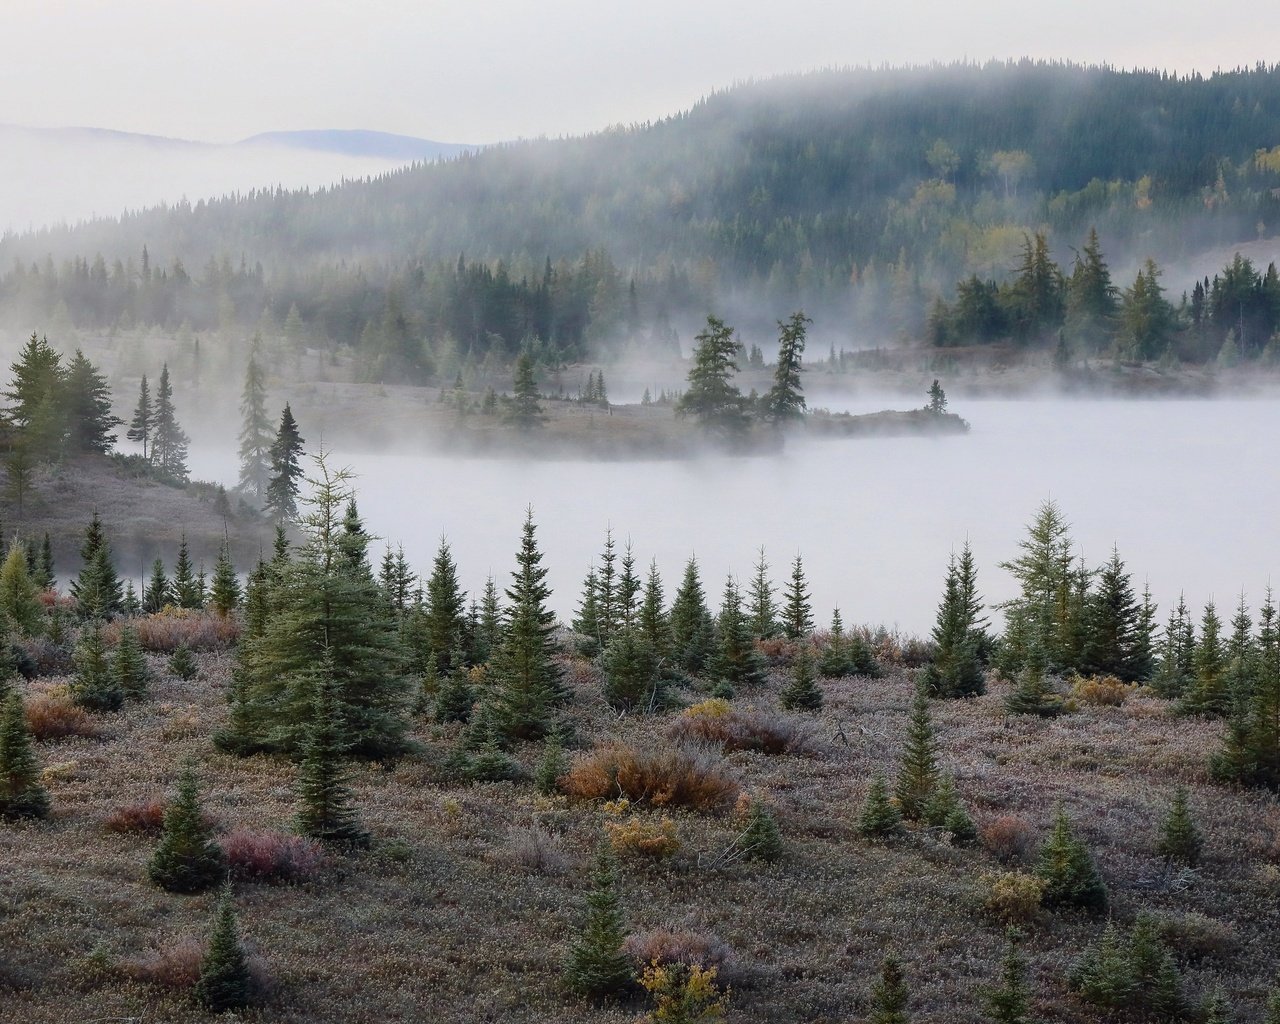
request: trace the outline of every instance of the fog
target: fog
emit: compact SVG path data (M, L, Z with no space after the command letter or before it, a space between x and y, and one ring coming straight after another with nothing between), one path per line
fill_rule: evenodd
M335 451L332 462L355 470L362 513L371 532L403 547L417 570L427 570L441 535L449 538L466 588L477 591L490 571L505 586L512 568L524 506L532 505L557 613L570 616L608 524L621 544L630 537L641 567L656 557L671 599L685 560L696 553L710 600L716 604L727 572L746 580L762 544L780 586L797 551L803 555L820 626L838 602L847 622L880 624L922 634L931 627L948 554L970 539L979 562L981 588L990 603L1013 596L1012 579L995 564L1015 555L1026 524L1045 497L1057 500L1073 525L1073 536L1090 565L1098 565L1117 543L1139 589L1147 578L1164 614L1182 589L1197 609L1207 598L1232 606L1243 586L1255 607L1280 555L1275 509L1280 506L1280 475L1275 471L1274 438L1280 435L1280 401L1233 399L1210 401L1104 401L1044 399L952 403L973 424L970 435L940 438L884 438L794 443L779 456L656 462L543 462ZM194 476L234 482L235 459L209 445L197 445L192 457ZM863 396L858 409L903 405L902 400Z
M19 231L107 216L185 199L194 201L252 189L318 187L388 171L409 161L268 145L220 146L89 130L39 131L0 125L0 145L5 153L0 165L0 231Z

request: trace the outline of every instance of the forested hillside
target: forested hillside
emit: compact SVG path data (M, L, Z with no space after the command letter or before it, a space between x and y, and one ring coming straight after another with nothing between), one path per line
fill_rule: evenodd
M1161 261L1269 235L1280 225L1280 66L1186 77L1024 61L1020 63L826 72L746 84L704 99L684 114L579 138L519 142L318 192L262 191L0 240L0 295L6 321L48 317L61 309L78 325L243 326L286 322L292 309L311 337L366 350L374 376L431 375L433 351L445 338L477 359L527 350L556 359L595 354L625 341L670 348L675 328L717 310L749 326L805 309L819 322L869 342L923 337L929 304L966 278L1003 279L1016 268L1025 237L1042 231L1054 257L1065 264L1095 226L1103 248L1125 280L1149 256Z

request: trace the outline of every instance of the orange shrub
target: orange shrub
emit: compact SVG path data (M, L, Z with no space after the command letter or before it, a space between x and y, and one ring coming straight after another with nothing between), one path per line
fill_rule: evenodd
M664 817L660 822L655 823L634 817L618 821L605 822L604 828L614 852L623 855L633 854L658 859L662 859L676 853L681 844L676 834L676 824L672 819Z
M1034 830L1024 819L1016 815L1001 815L987 820L981 825L980 834L981 844L994 856L1005 863L1026 858L1034 841Z
M154 653L171 653L184 643L193 650L215 650L228 648L234 644L240 632L239 620L233 615L224 617L211 613L169 607L158 613L133 619L131 624L136 628L141 646L146 651ZM103 628L104 642L113 646L118 640L121 623L113 622Z
M27 725L36 740L49 741L75 737L93 738L100 735L100 730L87 713L75 704L64 691L52 691L33 695L26 701L25 710Z
M116 807L104 820L103 825L108 831L126 833L158 833L162 827L164 815L168 806L166 800L154 799Z
M560 785L568 795L584 799L608 799L623 795L634 802L646 802L655 806L685 807L705 811L715 810L732 803L738 795L738 785L725 771L721 759L706 748L667 746L642 751L621 743L613 743L576 756Z
M122 962L122 972L133 980L170 989L188 989L193 987L199 979L202 962L206 951L206 943L196 938L185 938L161 948L151 950Z
M1097 706L1110 706L1117 707L1123 705L1136 686L1131 684L1126 684L1116 677L1108 675L1103 677L1088 677L1077 679L1072 688L1072 693L1080 701L1086 704Z
M664 965L677 963L705 968L716 967L722 980L731 981L734 968L734 959L730 946L713 934L686 929L655 928L649 931L628 935L622 950L638 969L653 963Z
M236 829L219 842L225 854L232 877L238 880L283 883L304 881L315 876L325 865L327 858L322 847L315 841L301 836L277 832Z
M797 720L769 712L737 710L725 703L723 709L707 710L713 702L707 701L686 710L669 728L668 735L676 741L691 741L716 745L727 751L751 750L770 755L803 752L809 748L811 737L809 728Z

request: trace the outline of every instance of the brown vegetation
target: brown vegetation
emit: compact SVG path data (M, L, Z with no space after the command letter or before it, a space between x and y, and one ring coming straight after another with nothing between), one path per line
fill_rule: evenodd
M720 758L706 748L667 744L641 749L622 743L610 743L575 758L560 785L568 795L582 799L606 799L623 796L634 802L663 807L680 807L701 811L714 811L732 803L738 795L738 785L727 773Z
M811 745L811 728L801 720L770 711L740 710L714 698L688 708L670 726L668 736L679 742L692 742L718 746L727 752L752 751L773 755L808 752Z
M36 740L48 742L72 738L97 738L101 732L99 726L85 710L74 704L69 694L62 688L34 694L26 701L25 712L28 727Z

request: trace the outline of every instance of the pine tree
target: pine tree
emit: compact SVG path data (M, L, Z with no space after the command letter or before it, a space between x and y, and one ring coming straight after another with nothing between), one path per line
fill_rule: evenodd
M178 783L177 794L166 810L159 844L148 865L148 876L153 883L169 892L192 893L206 890L225 882L227 865L222 849L213 841L211 829L205 818L200 805L197 779L193 767L189 764L183 767Z
M270 476L266 490L265 509L279 523L296 519L299 481L303 474L299 460L305 444L292 413L287 403L283 410L279 428L269 450L270 462Z
M694 673L702 671L711 653L714 638L711 615L707 607L696 558L690 558L686 564L681 584L676 593L671 609L670 624L674 657L683 670Z
M75 673L71 689L73 699L76 704L87 709L97 711L115 711L120 709L124 696L117 679L107 663L100 627L93 622L83 630L74 654Z
M520 549L517 555L518 568L512 575L512 586L506 590L508 604L505 635L492 663L495 691L494 709L498 733L504 741L542 738L550 728L552 712L561 695L559 670L553 660L554 614L545 606L552 592L545 582L547 571L541 564L543 557L537 546L535 527L531 507L526 514Z
M1206 604L1202 618L1200 639L1195 648L1193 661L1194 677L1179 704L1179 711L1184 714L1194 714L1218 716L1226 714L1230 706L1230 695L1225 681L1226 657L1220 637L1221 626L1214 604L1211 600Z
M111 668L116 685L126 700L140 700L145 698L150 680L150 675L136 629L133 625L125 624L121 629Z
M200 974L193 993L197 1002L212 1012L221 1013L246 1007L251 1001L251 977L246 954L241 944L229 886L224 886L215 911L209 944L201 965Z
M784 593L783 628L787 638L794 640L809 636L813 629L813 621L808 586L801 557L798 553L793 563L790 580Z
M765 557L765 549L761 547L748 592L747 608L752 635L758 639L766 639L776 634L778 630L776 604L774 598L774 589L769 577L769 567Z
M156 558L153 564L150 578L144 588L143 603L143 610L149 613L154 614L160 611L173 600L172 588L171 583L166 573L162 559Z
M266 413L266 389L262 374L255 358L251 356L247 364L241 402L242 427L239 437L239 489L257 503L264 501L271 474L271 452L272 438L271 425Z
M39 602L37 587L29 576L27 554L23 546L16 539L10 546L8 555L0 569L0 619L18 632L25 634L33 634L39 630L44 618L43 606Z
M875 774L857 821L857 830L863 837L874 840L890 838L900 833L902 828L902 814L889 797L887 783L882 773Z
M867 1019L868 1024L908 1024L907 1006L909 995L901 962L896 956L889 954L882 960L880 978L874 983L871 993L871 1012Z
M737 361L739 346L732 328L713 316L708 316L706 328L696 336L692 367L688 375L688 386L675 405L677 416L692 416L705 431L723 440L733 441L741 437L749 427L745 400L732 379L739 369Z
M944 585L944 590L932 636L935 652L933 658L925 668L922 677L922 686L932 696L948 698L980 695L985 692L985 678L978 652L978 623L974 620L973 597L965 593L965 583L961 568L953 555L949 562Z
M784 849L782 839L776 821L763 802L754 799L751 804L748 814L747 826L737 841L737 845L744 858L773 863L781 857Z
M49 344L47 338L38 338L34 332L11 367L13 378L10 388L2 394L12 402L8 416L19 430L31 454L39 461L55 459L61 454L66 427L62 394L64 374L60 356Z
M766 418L775 425L803 421L806 405L800 378L807 327L812 321L801 312L796 312L787 321L778 321L779 335L779 348L773 383L764 400Z
M896 786L896 797L903 817L913 821L923 818L926 808L938 785L937 742L930 716L928 695L918 689L913 700L905 745Z
M4 691L8 681L0 681L0 819L39 818L46 816L49 810L49 797L41 782L39 765L33 750L22 698L15 688Z
M1064 809L1059 804L1051 832L1041 848L1036 874L1047 883L1042 902L1049 907L1075 907L1094 913L1104 913L1109 905L1106 887L1085 844L1075 834Z
M792 665L792 677L788 684L779 694L779 699L782 706L789 710L800 710L817 711L822 708L824 700L823 690L818 686L811 649L807 641L800 641Z
M131 441L141 444L143 458L149 460L149 444L151 439L154 417L148 381L145 373L141 379L138 402L127 430L127 438Z
M514 370L513 389L513 397L506 418L512 425L525 429L540 427L546 419L539 402L540 397L535 376L533 358L527 353L522 353L517 359Z
M229 544L224 540L220 550L212 581L211 596L211 604L215 611L224 618L239 607L242 599L242 593L240 583L230 556Z
M459 584L457 570L447 541L442 538L433 562L433 570L427 584L426 634L429 645L437 654L438 667L442 672L459 667L452 662L454 652L461 653L466 630L466 596Z
M167 364L165 364L160 375L156 399L154 425L152 433L152 462L162 474L173 480L185 483L189 475L187 461L189 438L178 424L172 398L172 390Z
M1020 936L1014 929L1010 929L1006 937L1005 949L1002 959L999 985L986 991L983 996L990 1024L1033 1024L1030 1008L1031 993L1026 980L1027 962L1018 947Z
M351 804L351 794L345 783L344 752L338 708L332 694L335 687L333 656L325 651L316 673L315 692L296 787L299 804L296 826L297 833L331 845L365 847L370 845L371 837L360 824Z
M1112 556L1099 572L1097 588L1089 601L1087 641L1084 669L1091 674L1114 676L1126 682L1138 681L1141 672L1136 649L1141 612L1131 585L1131 578L1119 556L1117 548L1113 547Z
M1001 669L1011 677L1021 669L1026 655L1029 638L1037 637L1042 646L1049 665L1064 665L1068 650L1067 615L1072 585L1073 559L1069 526L1057 504L1047 500L1040 506L1024 540L1018 542L1022 552L1015 560L1000 563L1000 567L1013 575L1021 587L1021 596L1002 605L1006 612L1006 628Z
M1167 860L1195 867L1199 862L1203 844L1203 839L1192 818L1188 803L1188 793L1184 785L1176 788L1168 813L1162 821L1156 852Z
M623 994L633 981L632 968L622 948L627 932L617 892L617 874L615 861L608 844L602 841L599 846L592 878L593 887L587 898L587 911L582 927L570 947L564 970L565 984L575 994L597 998L604 998Z
M63 400L67 426L66 446L70 452L105 454L113 448L117 439L112 429L124 423L113 414L109 387L105 378L78 349L67 367L63 383Z

